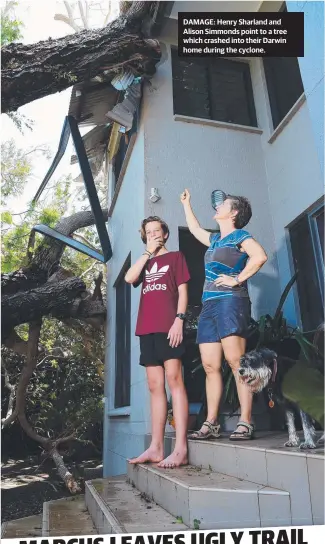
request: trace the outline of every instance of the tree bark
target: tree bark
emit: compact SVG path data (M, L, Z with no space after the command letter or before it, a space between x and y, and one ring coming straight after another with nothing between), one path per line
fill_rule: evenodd
M5 296L32 289L46 283L48 279L54 272L59 263L65 248L64 244L53 239L45 238L44 242L39 246L34 255L32 263L28 267L24 267L12 273L1 275L1 282L2 296ZM82 211L62 219L55 227L57 231L66 236L70 236L77 230L89 226L94 225L95 221L92 211ZM108 220L108 211L106 208L103 212L104 221Z
M11 331L15 326L32 321L39 320L45 315L51 315L62 308L62 315L65 315L65 307L86 291L86 286L82 279L76 278L72 278L61 282L48 283L41 287L22 293L18 293L12 296L6 296L2 298L2 326L4 337L6 337L5 331ZM68 309L66 310L67 316L72 311Z
M60 477L64 482L71 494L81 493L81 490L73 476L68 470L65 465L62 457L59 453L55 447L49 454L53 460L57 468L58 473Z
M5 364L3 360L2 359L1 364L1 365L4 371L5 385L6 388L10 391L6 416L1 421L2 428L9 425L11 423L12 423L16 416L13 415L13 413L16 391L16 386L10 383L10 380L8 372Z
M3 422L3 426L7 426L11 421L18 420L22 428L28 436L38 442L53 460L57 467L58 473L71 493L74 494L81 491L72 474L67 469L61 456L57 450L58 445L73 439L75 435L73 434L54 441L38 434L32 427L28 421L26 415L26 400L27 388L37 363L38 347L41 328L41 322L32 322L29 327L29 333L27 355L26 362L19 379L16 394L16 403L15 408L11 415Z
M151 77L155 72L155 66L160 59L161 54L158 41L147 39L151 26L148 22L158 2L148 2L133 2L125 14L121 14L117 19L102 29L86 30L58 39L50 39L34 44L27 45L20 43L12 43L2 49L2 113L15 111L23 105L35 100L68 88L77 83L91 79L100 73L103 68L112 72L112 78L121 62L126 67L130 67L137 76L146 76Z

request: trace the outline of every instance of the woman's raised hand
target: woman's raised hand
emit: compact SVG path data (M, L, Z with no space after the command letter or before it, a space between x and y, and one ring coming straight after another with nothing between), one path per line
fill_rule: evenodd
M191 196L189 191L187 190L189 189L185 189L181 195L180 196L181 203L184 204L189 203L190 201Z

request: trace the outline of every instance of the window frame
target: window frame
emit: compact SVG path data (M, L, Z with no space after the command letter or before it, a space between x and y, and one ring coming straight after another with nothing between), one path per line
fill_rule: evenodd
M317 217L324 213L324 203L313 208L313 209L308 215L309 222L312 242L313 246L318 278L322 301L324 307L324 281L325 273L324 258L322 252L322 246L319 234L319 231L317 223Z
M218 58L201 58L181 59L182 62L194 62L199 66L206 68L207 95L209 102L209 117L199 117L192 112L186 113L176 111L175 100L176 92L175 80L179 84L181 80L176 78L174 70L176 59L179 60L178 54L178 50L176 46L171 46L172 87L173 97L173 114L196 119L201 119L205 121L211 121L220 122L230 125L228 126L237 125L246 126L252 128L258 128L254 95L252 82L250 62L243 60L237 60ZM218 118L216 111L216 102L213 97L213 92L211 80L211 76L213 69L220 70L223 63L225 68L232 63L234 70L240 71L243 76L243 85L246 101L247 113L251 124L244 123L237 121L228 121Z
M288 247L290 254L292 266L292 270L296 272L300 270L302 274L298 274L295 286L295 295L297 306L299 307L300 321L303 330L308 331L314 330L320 323L324 321L324 259L321 248L321 242L318 231L317 218L324 210L324 201L322 198L308 208L286 227ZM300 245L300 237L304 237ZM309 259L308 266L304 266Z
M114 396L114 409L122 409L130 406L131 400L131 285L125 282L124 278L126 271L131 267L131 251L127 257L115 281L113 286L115 290L115 350L114 357L115 373ZM118 292L118 288L124 289L124 309L123 316L120 321L118 317L122 309ZM119 351L120 347L118 343L119 335L118 327L122 325L123 329L120 336L124 336L124 342L123 349ZM119 358L123 358L122 365Z

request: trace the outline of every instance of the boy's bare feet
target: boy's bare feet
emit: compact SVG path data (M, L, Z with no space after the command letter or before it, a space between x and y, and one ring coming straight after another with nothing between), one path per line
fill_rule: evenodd
M189 464L188 463L187 450L178 451L174 450L168 457L160 462L157 466L161 468L175 468Z
M131 459L127 459L130 464L151 463L158 463L162 461L163 459L163 449L156 449L149 447L148 449L139 456L135 458Z

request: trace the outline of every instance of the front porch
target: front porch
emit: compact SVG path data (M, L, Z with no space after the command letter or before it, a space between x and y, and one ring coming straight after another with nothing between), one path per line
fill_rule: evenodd
M314 450L302 450L298 448L286 448L284 444L288 437L285 432L259 432L253 442L233 443L228 440L228 434L217 440L201 441L189 440L189 467L165 470L152 465L129 466L127 475L86 482L86 503L96 528L101 533L156 531L159 523L159 531L184 530L184 525L189 529L215 529L324 524L324 447L318 447ZM166 451L173 448L173 434L168 434L165 440Z
M302 450L298 448L286 448L287 432L258 432L254 442L233 443L228 440L228 433L218 440L200 441L189 440L189 466L176 469L159 469L154 465L126 466L127 474L108 478L101 478L85 482L85 497L66 499L44 503L43 516L27 518L4 524L2 536L6 538L14 538L26 533L45 536L92 534L110 534L179 531L194 529L218 529L281 526L324 525L324 446L319 446L313 450ZM165 440L166 451L173 449L174 433L167 433Z

